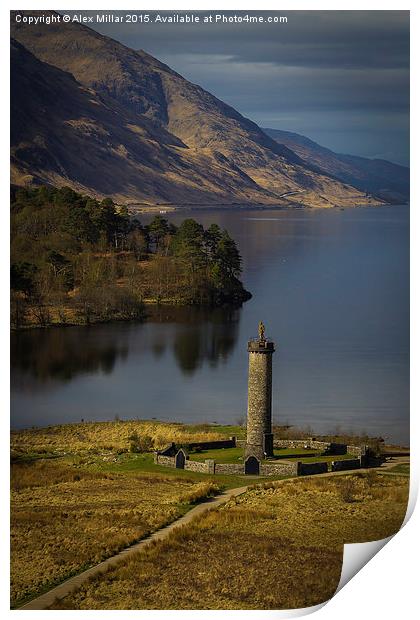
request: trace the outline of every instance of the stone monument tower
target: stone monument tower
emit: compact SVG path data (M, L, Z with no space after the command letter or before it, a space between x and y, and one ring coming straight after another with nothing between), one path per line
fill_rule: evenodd
M248 389L247 436L245 451L245 458L253 456L258 459L273 456L272 411L272 355L275 351L274 344L265 337L265 328L262 322L259 322L259 337L248 341L249 364Z

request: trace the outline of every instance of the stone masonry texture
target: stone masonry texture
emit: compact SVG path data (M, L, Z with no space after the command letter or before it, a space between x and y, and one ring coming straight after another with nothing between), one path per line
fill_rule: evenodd
M261 460L264 456L264 451L265 445L264 436L271 434L272 430L271 426L272 388L272 354L274 350L272 343L265 343L272 346L268 348L254 346L250 343L248 348L249 352L248 399L247 430L247 442L245 450L246 456L252 455Z
M360 458L358 459L351 459L345 460L333 461L331 465L331 471L339 471L357 469L361 467L361 462Z
M328 462L311 462L307 463L299 462L298 467L298 475L308 475L324 473L328 472Z

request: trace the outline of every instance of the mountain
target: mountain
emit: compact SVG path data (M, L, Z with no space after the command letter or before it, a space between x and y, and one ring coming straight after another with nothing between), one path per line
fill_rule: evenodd
M383 203L364 192L327 174L266 134L254 123L200 87L191 83L144 51L135 51L78 23L31 26L16 23L12 15L12 34L17 41L12 43L12 181L18 185L32 182L71 186L78 190L126 203L221 204L243 203L288 204L325 207ZM41 12L30 11L25 14L37 15Z
M338 154L301 135L287 131L264 128L264 132L279 143L286 146L295 152L305 162L316 166L323 172L358 188L363 191L367 191L388 201L397 202L409 200L410 174L409 168L380 159L371 159L352 155Z
M26 185L32 182L59 186L68 185L77 190L99 196L111 196L120 203L135 200L152 202L166 201L183 202L186 196L192 201L213 201L215 196L222 200L229 198L220 187L232 187L234 192L244 200L260 198L252 181L235 171L210 161L210 157L200 156L189 159L189 152L176 137L148 123L147 118L140 123L113 99L105 101L97 96L95 92L80 85L70 74L40 61L18 43L13 41L11 49L12 68L11 91L13 105L11 140L12 182L17 185Z

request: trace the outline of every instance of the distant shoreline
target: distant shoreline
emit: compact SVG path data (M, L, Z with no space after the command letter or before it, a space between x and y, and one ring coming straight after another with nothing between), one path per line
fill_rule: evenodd
M181 203L166 205L134 205L129 203L125 205L131 215L135 216L141 213L167 215L188 211L193 211L197 212L204 211L231 211L276 210L280 211L285 210L289 211L304 210L328 211L333 210L350 210L364 208L371 208L378 209L387 207L402 206L409 206L409 201L401 203L369 204L369 203L351 206L332 206L328 207L301 205L252 204L240 203L221 203L213 204Z

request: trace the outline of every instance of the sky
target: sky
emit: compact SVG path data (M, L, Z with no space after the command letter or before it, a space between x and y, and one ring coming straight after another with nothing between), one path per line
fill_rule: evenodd
M154 22L157 14L169 16L174 12L149 12L149 23L88 24L93 28L135 49L143 49L165 63L191 81L203 87L261 126L300 133L337 152L380 158L407 165L409 160L409 11L322 11L248 12L265 17L265 23L215 23L215 15L222 11L203 11L189 14L200 16L200 23L180 24ZM287 23L267 23L267 16L287 16ZM243 15L247 12L226 11L225 16ZM213 14L213 23L203 23L204 16ZM97 14L91 10L84 14ZM116 11L114 15L127 15Z

